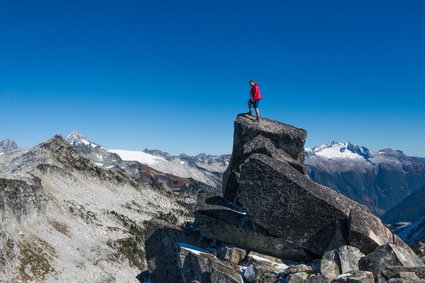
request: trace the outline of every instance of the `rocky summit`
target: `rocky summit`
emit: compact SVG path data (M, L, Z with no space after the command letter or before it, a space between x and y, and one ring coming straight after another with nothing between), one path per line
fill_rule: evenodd
M214 195L208 192L199 192L195 213L195 222L181 228L156 220L150 220L145 244L148 271L141 275L141 279L153 282L382 282L390 279L396 282L408 282L412 277L423 281L425 268L422 262L406 243L391 233L369 209L331 189L313 182L306 174L304 167L304 145L307 134L305 130L264 118L258 124L248 116L240 113L234 123L234 142L231 160L223 178L223 196Z

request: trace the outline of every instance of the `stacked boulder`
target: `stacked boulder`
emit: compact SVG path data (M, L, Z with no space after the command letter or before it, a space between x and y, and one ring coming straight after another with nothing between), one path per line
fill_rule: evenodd
M235 246L240 251L228 253L227 258L218 256L207 261L211 268L201 274L208 274L208 279L189 279L201 282L233 282L238 280L232 270L240 273L245 282L278 282L279 278L288 282L377 282L390 279L394 272L388 270L389 265L407 268L415 268L415 275L421 275L423 263L403 241L391 233L369 209L327 187L322 186L314 182L307 176L303 165L306 131L286 124L263 118L260 123L253 122L249 116L238 115L235 125L233 151L230 163L223 180L223 197L204 192L199 194L195 214L196 229L185 242L207 250L212 248L221 249L223 245ZM227 274L228 280L213 281L214 267L220 266L223 274ZM148 264L151 274L158 272L157 265L149 264L150 255L147 241ZM286 262L279 263L273 260L263 260L268 257L272 257ZM184 264L180 263L179 272L183 274ZM188 239L198 232L199 238ZM183 279L172 282L193 282ZM179 251L177 242L172 248ZM156 280L151 276L152 282L166 282ZM262 256L252 256L254 252ZM209 242L200 243L199 239ZM400 277L396 280L408 280Z

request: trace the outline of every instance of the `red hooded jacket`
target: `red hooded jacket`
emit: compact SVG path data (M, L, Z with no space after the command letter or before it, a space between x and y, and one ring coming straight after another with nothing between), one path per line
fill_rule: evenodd
M252 87L250 93L252 101L253 100L261 100L262 98L258 83L255 83Z

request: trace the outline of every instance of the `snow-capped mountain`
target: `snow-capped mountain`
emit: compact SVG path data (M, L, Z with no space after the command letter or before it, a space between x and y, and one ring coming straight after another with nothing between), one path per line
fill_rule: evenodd
M15 142L8 139L5 139L0 141L0 155L5 152L7 152L18 148L17 144Z
M60 136L56 136L32 148L12 150L0 155L0 282L138 282L135 277L146 268L143 242L146 232L146 223L153 217L164 219L181 224L188 220L191 214L190 208L194 203L194 198L184 194L169 194L148 184L138 184L123 171L109 170L96 165L84 157Z
M315 181L321 184L331 187L349 197L368 206L375 213L379 215L392 208L400 202L406 197L425 186L425 164L420 161L416 158L405 155L402 151L387 149L376 151L372 151L364 147L348 143L333 142L329 144L305 150L305 163L309 176Z
M97 165L107 169L122 170L138 181L151 183L167 189L184 191L190 193L195 193L201 189L219 192L221 191L221 181L222 175L228 164L230 157L229 155L215 156L200 156L192 157L187 155L173 156L167 153L157 150L133 151L117 149L108 149L73 131L67 136L66 140L82 154L91 160Z

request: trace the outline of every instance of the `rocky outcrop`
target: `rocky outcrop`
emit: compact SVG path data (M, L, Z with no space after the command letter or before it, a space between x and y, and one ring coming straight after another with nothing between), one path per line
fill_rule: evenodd
M303 165L304 159L304 145L306 137L306 131L302 129L297 128L264 118L262 119L262 123L257 124L253 123L250 119L239 114L234 124L234 139L232 155L229 166L224 174L223 181L223 185L224 197L229 200L234 201L238 191L241 171L241 166L250 155L257 153L263 154L281 161L286 161L297 170L304 173L304 169Z
M282 251L276 256L285 256L283 251L304 250L321 257L324 252L347 244L359 248L362 253L367 254L373 251L376 247L394 241L391 232L367 208L328 188L315 183L304 174L303 162L306 131L298 128L265 118L259 123L255 123L243 115L238 115L235 124L234 142L231 162L223 178L224 199L242 208L245 214L237 221L231 217L220 218L216 215L219 210L229 210L217 204L213 209L205 209L205 205L210 199L201 200L196 215L203 234L213 236L215 228L220 229L224 227L229 230L228 224L238 227L242 217L250 226L240 233L248 233L268 238L267 244L274 244L273 249ZM243 247L254 250L266 251L260 241L260 245L244 243ZM211 218L216 221L214 229L209 225ZM239 244L240 237L234 237ZM205 217L208 213L208 222Z
M24 221L29 221L36 217L43 216L45 212L47 203L47 199L41 184L41 180L36 177L32 178L29 178L25 180L0 178L0 218L2 222L2 227L4 230L7 223L12 223Z
M327 187L315 183L306 175L303 167L305 130L264 118L258 124L243 115L238 115L235 124L234 144L231 161L223 179L224 197L205 192L199 193L195 210L195 230L189 236L177 227L156 228L145 243L153 248L146 247L152 282L161 282L169 278L155 277L170 274L180 282L191 280L210 283L214 266L221 266L228 277L235 278L230 271L237 266L246 282L307 282L371 282L382 273L381 249L392 259L385 264L417 267L423 264L405 243L391 233L369 209ZM173 270L167 269L156 261L161 258L173 266ZM200 240L209 241L209 246L204 246ZM164 248L170 251L159 254ZM409 259L398 260L402 255ZM219 256L215 257L216 249Z

